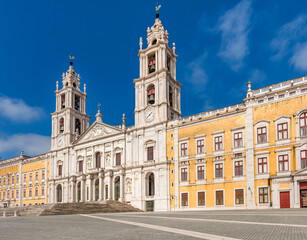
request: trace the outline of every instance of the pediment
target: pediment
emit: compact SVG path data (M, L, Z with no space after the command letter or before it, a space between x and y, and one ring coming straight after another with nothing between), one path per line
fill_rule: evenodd
M307 175L307 168L303 168L305 169L298 170L292 174L294 176L298 176Z
M91 140L98 139L103 137L107 137L107 136L116 134L124 132L123 131L123 130L117 127L115 127L102 123L96 122L90 126L74 143L75 144L80 143L87 142Z

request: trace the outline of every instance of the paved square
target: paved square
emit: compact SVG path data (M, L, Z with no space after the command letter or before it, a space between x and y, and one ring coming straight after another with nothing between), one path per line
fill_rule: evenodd
M1 234L0 239L70 239L165 239L169 240L176 239L206 239L210 240L229 239L287 239L291 240L298 239L307 239L307 209L289 209L285 210L267 210L239 211L212 211L145 213L92 214L88 215L47 216L43 217L20 217L0 218L0 230Z

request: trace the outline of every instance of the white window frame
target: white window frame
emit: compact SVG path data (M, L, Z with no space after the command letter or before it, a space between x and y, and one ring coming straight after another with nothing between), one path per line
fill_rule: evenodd
M268 185L264 185L266 186L258 186L257 189L257 200L258 206L270 206L270 200L271 202L270 195L270 189ZM267 188L268 190L268 203L260 203L259 200L259 188Z
M244 157L243 155L239 157L233 157L233 180L236 181L243 181L245 178L245 166ZM243 175L241 176L236 176L235 173L235 162L237 162L238 161L242 161L243 165L242 168L243 166Z
M198 162L198 161L195 163L196 167L196 184L202 184L206 183L206 161L203 160L201 161ZM204 168L204 179L198 179L198 168L199 166L203 166Z
M244 132L245 127L243 126L239 127L238 127L231 129L232 133L232 146L233 152L240 152L244 151L245 145L245 130ZM235 143L234 138L235 134L237 134L238 133L242 133L242 138L243 146L241 147L235 147Z
M145 156L145 163L146 161L149 162L147 161L151 162L155 162L156 157L157 159L156 153L157 155L156 150L156 142L152 140L150 140L146 142L144 146ZM153 147L153 160L148 160L147 155L148 146L149 147Z
M270 171L269 164L270 161L269 156L270 152L269 151L265 151L263 152L259 152L255 153L256 157L256 179L268 179L270 175ZM258 159L260 158L267 158L267 173L259 173L258 170L259 169L258 166Z
M279 176L290 175L291 173L291 153L290 155L291 148L282 148L284 149L279 149L275 151L276 155L276 164L277 170L276 168L277 176ZM286 171L280 171L279 168L279 156L281 156L282 155L288 155L288 170Z
M189 138L183 138L179 140L179 159L182 160L187 160L189 156ZM185 156L181 156L181 144L182 144L185 143L187 144L187 155Z
M41 171L41 181L44 182L46 178L46 172L45 168L42 168ZM43 173L44 170L44 179L42 174Z
M24 185L27 183L27 172L24 172L22 177L23 177L22 181ZM26 182L25 180L26 178ZM26 177L25 178L25 176L26 176Z
M116 167L122 167L124 163L123 152L123 148L117 147L113 150L113 166ZM116 163L116 154L119 153L121 154L121 164L117 166Z
M197 191L196 194L197 203L197 207L202 208L202 207L206 207L207 200L206 197L206 191L204 190L199 190L201 191ZM200 192L204 192L205 196L205 205L199 205L198 198L198 193Z
M245 188L234 188L233 192L234 194L234 205L237 206L245 206L246 197L245 196ZM237 190L243 190L243 202L244 200L243 204L237 204L236 201L236 193L235 195L236 191Z
M31 184L33 181L34 183L33 178L33 170L29 171L29 183Z
M198 135L194 137L195 141L195 153L196 157L201 158L199 157L204 157L206 154L206 144L205 139L206 135L204 134L200 135ZM197 148L197 141L200 141L198 140L203 140L204 142L204 152L202 153L198 153Z
M189 202L190 204L189 199L189 192L185 192L187 191L183 192L180 192L180 207L183 208L189 208ZM183 193L187 193L188 195L188 202L187 206L182 206L182 195Z
M283 144L290 143L290 117L288 116L284 116L284 115L274 120L275 124L276 136L276 144ZM288 138L287 139L283 139L279 140L278 135L278 125L280 124L284 124L282 123L287 123L288 128L287 131Z
M217 207L225 207L225 189L215 189L214 192L214 206ZM223 191L223 205L216 205L216 192L219 191Z
M214 182L216 183L217 182L224 182L225 176L225 163L224 165L225 158L221 158L219 159L215 159L213 160L214 166L214 170L213 168L214 174L213 173L214 178ZM222 164L223 166L223 177L218 177L217 179L216 174L216 164Z
M39 169L36 169L35 172L34 181L37 183L39 180ZM36 172L37 174L37 181L36 178Z
M298 170L302 169L301 164L301 151L306 150L307 150L307 143L303 143L305 144L302 144L298 146L293 146L295 147L296 155L296 170Z
M269 145L269 125L270 121L268 120L263 119L263 120L258 121L254 124L255 140L255 144L256 148L259 148L264 147ZM267 141L264 143L258 143L258 128L263 128L261 127L266 127L266 135Z
M296 141L303 141L301 140L306 139L306 137L301 137L300 134L300 117L302 114L307 112L307 108L304 108L300 110L294 114L295 118L296 132Z
M218 155L223 154L225 149L225 146L224 141L225 143L224 135L225 131L224 130L220 130L222 131L219 131L212 133L213 139L213 153L214 155ZM215 138L217 137L222 137L222 149L220 150L215 150Z
M179 171L180 169L179 175L180 173L180 186L184 186L189 185L189 164L184 164L180 166ZM181 169L182 169L185 168L187 169L187 179L186 181L182 181L181 176Z

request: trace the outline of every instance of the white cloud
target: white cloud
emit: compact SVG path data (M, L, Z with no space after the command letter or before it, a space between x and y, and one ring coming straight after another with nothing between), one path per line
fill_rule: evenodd
M306 62L307 56L307 42L306 42L302 44L300 44L300 43L296 45L293 55L290 59L289 61L291 65L292 65L298 70L302 71L306 71L307 69L307 60Z
M277 35L271 42L271 47L274 52L276 52L274 56L273 57L274 60L279 60L288 54L293 51L294 43L295 43L302 38L302 37L307 36L307 15L301 15L292 21L287 23L280 28L276 35Z
M204 68L205 63L204 62L207 56L207 52L200 56L200 57L188 64L188 74L187 81L191 83L195 88L196 90L201 91L204 89L208 81L208 76Z
M264 81L266 78L266 76L264 72L258 69L253 70L251 71L249 81L253 83L257 82L258 83Z
M229 63L232 69L236 71L242 67L243 63L243 59L249 54L248 41L249 26L252 9L251 6L251 1L247 0L243 0L233 8L227 11L219 20L218 26L218 30L222 33L222 38L221 49L219 53L219 56Z
M44 110L38 107L33 107L26 104L23 100L19 99L10 98L6 96L0 96L0 116L4 117L11 120L15 122L27 122L40 120L41 118L45 116Z
M0 138L0 153L15 152L19 154L23 149L25 155L36 155L48 152L50 149L50 137L36 134L30 134L32 133L28 134L16 134L9 137L4 138Z

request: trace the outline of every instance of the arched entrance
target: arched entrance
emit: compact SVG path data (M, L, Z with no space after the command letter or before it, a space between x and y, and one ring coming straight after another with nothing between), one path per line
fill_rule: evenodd
M119 176L115 178L114 191L114 197L115 201L118 201L120 197L120 178Z
M56 190L57 202L62 202L62 185L60 184L58 185L57 186Z
M80 202L81 200L81 182L78 182L77 187L77 202Z
M154 178L154 174L152 173L151 172L148 176L147 181L147 195L150 196L154 196L155 194L155 187L154 180L155 182Z
M99 179L96 179L95 184L95 201L98 201L99 199Z

